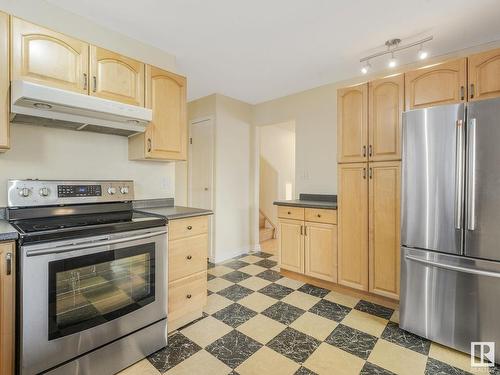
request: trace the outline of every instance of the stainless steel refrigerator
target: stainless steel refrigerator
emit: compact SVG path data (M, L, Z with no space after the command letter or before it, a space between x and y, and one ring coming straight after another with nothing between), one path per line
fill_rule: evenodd
M462 104L448 105L404 112L403 117L403 135L401 233L401 281L400 324L401 328L465 352L470 352L472 341L496 342L496 362L500 363L500 99L493 99Z

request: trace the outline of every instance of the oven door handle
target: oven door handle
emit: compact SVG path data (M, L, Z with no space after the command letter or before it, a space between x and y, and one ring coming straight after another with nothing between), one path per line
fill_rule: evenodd
M161 231L158 231L132 236L110 240L105 239L103 240L91 241L79 244L69 245L65 245L57 247L50 247L33 250L26 250L26 257L35 256L67 252L100 246L104 246L118 244L143 239L159 236L167 233L166 229Z

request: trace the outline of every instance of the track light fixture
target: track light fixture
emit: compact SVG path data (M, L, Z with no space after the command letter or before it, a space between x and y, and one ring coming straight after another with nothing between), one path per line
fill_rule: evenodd
M386 51L382 51L360 59L360 62L364 64L361 69L362 74L367 74L371 67L369 61L378 57L386 55L391 53L391 57L388 62L388 68L394 68L398 65L398 61L395 55L396 52L408 49L416 46L420 46L417 55L420 60L426 59L429 55L428 51L424 49L424 43L428 42L434 39L432 35L428 37L406 45L400 45L401 39L397 38L388 40L385 43L387 49Z

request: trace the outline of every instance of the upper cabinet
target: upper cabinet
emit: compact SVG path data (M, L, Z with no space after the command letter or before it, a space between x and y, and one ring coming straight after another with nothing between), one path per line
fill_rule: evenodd
M12 80L25 80L62 89L86 94L88 90L88 59L89 45L81 41L27 22L12 16L11 25L11 76Z
M472 101L500 97L500 49L497 49L474 55L468 57L468 72L469 86L468 95L469 101Z
M110 51L94 46L90 46L90 65L91 87L90 94L95 96L128 104L139 106L144 106L144 74L145 67L144 63L140 62Z
M459 59L408 72L405 75L406 110L422 108L438 105L466 102L467 58Z
M367 161L368 119L368 84L363 84L337 90L337 113L338 163Z
M9 81L9 17L7 14L0 12L0 152L3 152L9 149L10 145L9 128L10 130L9 115L10 110Z
M186 78L151 66L146 66L146 107L153 110L153 118L145 133L134 136L129 138L129 159L134 160L146 159L167 160L187 160L187 128L186 105Z
M396 160L401 158L400 142L402 122L402 113L404 109L404 75L399 75L373 81L369 83L369 136L368 155L370 161L375 161Z

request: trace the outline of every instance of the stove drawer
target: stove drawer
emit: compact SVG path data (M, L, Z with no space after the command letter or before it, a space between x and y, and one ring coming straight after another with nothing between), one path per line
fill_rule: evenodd
M207 301L207 271L203 271L194 275L169 283L168 310L168 316L169 324L189 316L199 311L201 316L201 312Z
M172 282L193 274L206 270L207 267L208 235L206 234L199 235L175 240L169 242L169 281Z
M199 216L197 217L193 217L181 219L177 219L169 221L168 225L169 229L169 239L172 240L193 236L201 234L208 233L208 216Z

